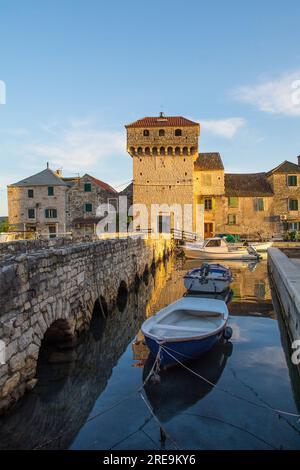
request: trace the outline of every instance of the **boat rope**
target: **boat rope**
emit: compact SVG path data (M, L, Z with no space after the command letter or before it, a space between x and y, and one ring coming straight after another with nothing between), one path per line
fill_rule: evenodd
M221 387L202 376L186 365L169 352L171 350L165 346L161 346L161 349L167 353L170 357L187 370L207 383L211 386L237 399L247 402L252 405L261 408L269 410L281 415L285 415L292 416L298 418L298 422L300 419L300 415L296 413L286 411L274 408L270 405L266 405L257 403L244 397L237 394Z
M146 399L141 390L139 393L143 401L153 417L159 426L163 431L165 435L172 443L176 450L180 450L180 448L177 443L174 439L165 429L162 425L162 424L155 414L151 406Z

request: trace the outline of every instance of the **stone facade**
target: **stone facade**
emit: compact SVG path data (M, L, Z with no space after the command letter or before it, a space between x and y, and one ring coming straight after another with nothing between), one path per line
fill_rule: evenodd
M119 294L132 290L145 273L149 272L151 266L164 258L172 250L172 241L161 238L155 240L139 237L103 240L90 243L70 244L66 246L19 254L5 258L0 263L0 339L6 344L5 363L0 366L0 410L5 410L37 382L35 378L37 361L42 340L45 336L54 337L67 347L74 345L78 334L88 328L96 302L110 310L115 304Z
M112 205L118 210L118 192L106 183L86 173L83 177L71 178L64 178L59 170L53 172L47 165L47 169L15 184L8 186L8 201L9 223L12 230L26 232L26 237L30 237L30 232L34 232L40 237L52 237L61 236L71 232L76 237L95 233L95 227L100 219L96 213L98 206L103 203Z
M157 118L153 117L144 118L126 126L127 132L127 150L133 160L133 203L146 205L149 214L151 205L156 204L170 206L178 203L183 209L188 205L192 205L192 228L198 235L207 237L222 233L234 233L250 239L270 238L275 235L280 236L288 230L300 230L300 167L299 156L297 164L286 161L267 173L245 174L226 174L219 153L198 153L199 125L180 117L168 117L161 115ZM160 213L169 218L169 226L176 229L172 210ZM142 221L153 230L158 230L157 219ZM199 206L204 209L203 220L197 220ZM141 224L139 217L136 224Z
M51 184L42 186L33 184L29 186L8 186L8 201L9 223L16 231L33 231L43 235L65 233L67 224L66 215L66 195L68 187L65 185L59 185ZM53 195L48 196L48 188L53 188ZM33 197L29 197L28 194L33 194Z

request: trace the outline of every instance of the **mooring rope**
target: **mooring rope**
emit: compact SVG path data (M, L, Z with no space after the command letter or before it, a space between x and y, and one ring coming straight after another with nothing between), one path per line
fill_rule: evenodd
M300 420L300 416L299 414L277 409L269 405L265 405L254 402L253 401L221 387L207 379L193 370L183 363L173 355L169 351L171 350L167 347L161 345L161 349L167 353L170 357L187 370L199 378L207 383L211 386L237 399L247 402L252 405L261 408L265 409L270 410L277 413L277 414L281 414L291 416L298 418L298 422Z

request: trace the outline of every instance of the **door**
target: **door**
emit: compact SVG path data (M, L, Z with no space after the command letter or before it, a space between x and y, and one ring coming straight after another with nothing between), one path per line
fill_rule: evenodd
M170 215L164 215L162 214L158 216L158 232L161 233L170 233L171 229L171 219Z
M208 238L213 237L213 223L204 223L204 238Z
M49 225L48 228L49 234L49 238L55 238L57 235L57 230L56 225Z

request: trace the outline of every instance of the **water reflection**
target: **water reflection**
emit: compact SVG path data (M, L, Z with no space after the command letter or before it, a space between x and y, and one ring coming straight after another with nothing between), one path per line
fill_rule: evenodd
M77 348L68 353L63 362L57 362L52 352L52 362L44 363L42 355L39 365L39 381L35 389L25 396L9 414L0 420L0 449L29 449L37 447L56 449L77 448L82 445L86 448L98 438L98 449L104 444L103 429L108 429L111 415L106 415L102 422L97 421L91 434L86 422L93 409L101 406L105 390L114 400L123 399L124 391L117 381L112 381L112 373L125 375L133 389L135 380L140 385L149 366L148 353L140 327L144 319L165 306L181 297L185 291L182 275L189 269L198 266L199 262L170 261L159 265L154 273L151 269L135 293L128 294L125 305L108 315L105 323L97 316L93 318L91 329L83 338ZM279 403L285 398L288 402L286 406L290 407L290 386L282 376L282 369L275 376L276 366L265 371L261 357L262 352L275 346L280 351L281 347L276 338L277 325L268 278L266 261L255 265L242 262L231 262L230 266L234 275L232 287L234 295L228 306L234 331L232 341L234 345L233 353L229 360L231 343L220 344L206 355L193 363L193 368L213 382L228 380L227 388L232 388L238 381L232 379L233 373L255 387L260 373L261 393L272 394L276 387L280 392ZM161 386L157 388L148 384L146 391L148 398L161 420L167 423L174 421L189 408L195 406L208 396L209 400L213 395L211 387L177 367L163 373ZM121 432L122 427L132 420L136 411L136 422L145 418L136 401L128 414L127 403L117 411L121 426L110 431L113 444L114 433ZM292 367L290 374L296 402L300 404L299 393L300 385L299 376ZM235 419L244 419L245 411L241 403ZM189 419L183 426L193 427L191 434L195 434L194 425ZM213 410L217 410L219 401L212 400ZM136 443L130 442L127 448L135 448ZM184 449L185 433L180 438ZM215 436L218 430L214 428L211 433ZM202 422L204 435L207 430ZM272 430L275 424L269 423ZM225 411L222 405L220 413ZM288 352L289 345L284 346ZM208 442L207 447L214 445ZM256 351L258 357L253 356Z
M191 374L188 370L181 367L174 367L160 373L161 382L158 386L149 382L145 387L146 394L155 414L161 422L167 422L176 416L189 408L202 399L214 388L206 382ZM212 350L202 356L202 357L187 364L196 373L204 377L211 382L216 384L221 376L226 364L228 358L232 353L233 346L231 342L225 342L221 341ZM143 372L143 381L147 378L153 364L153 360L149 357L145 364Z

